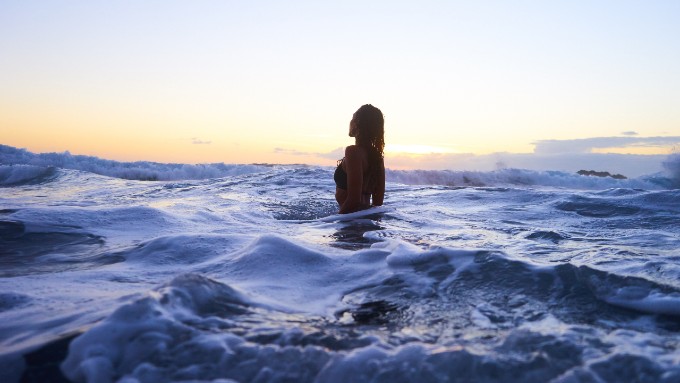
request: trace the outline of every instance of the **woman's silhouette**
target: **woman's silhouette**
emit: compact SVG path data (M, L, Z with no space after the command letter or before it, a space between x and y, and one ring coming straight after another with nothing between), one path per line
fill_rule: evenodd
M349 136L355 138L355 144L346 147L345 156L339 163L335 171L334 178L336 185L336 192L335 196L340 208L339 213L349 213L375 206L379 206L383 204L385 189L385 172L383 156L384 142L384 118L382 112L374 106L368 104L360 107L354 114L349 126Z

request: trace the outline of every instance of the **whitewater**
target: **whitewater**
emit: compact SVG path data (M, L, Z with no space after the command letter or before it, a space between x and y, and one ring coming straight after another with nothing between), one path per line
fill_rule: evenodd
M680 382L680 155L670 155L659 174L620 180L549 171L505 169L489 172L388 170L385 206L338 216L331 167L300 165L195 165L117 162L65 153L42 155L0 145L0 381L149 382L192 381L259 382Z

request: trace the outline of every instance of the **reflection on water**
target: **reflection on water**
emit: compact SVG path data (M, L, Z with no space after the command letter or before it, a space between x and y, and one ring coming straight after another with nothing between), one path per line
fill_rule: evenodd
M329 236L335 241L328 244L334 247L350 250L356 250L369 247L375 241L364 236L365 233L385 229L379 224L382 217L380 214L370 216L366 216L366 219L338 223L341 225L334 233Z
M24 223L16 221L0 221L0 277L7 277L94 267L102 265L121 261L120 257L114 257L103 254L98 254L97 251L106 243L102 237L88 233L78 232L73 228L69 227L61 228L72 232L26 232Z

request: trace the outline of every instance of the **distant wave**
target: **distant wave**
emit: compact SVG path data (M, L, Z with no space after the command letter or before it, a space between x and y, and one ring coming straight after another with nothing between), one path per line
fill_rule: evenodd
M542 186L581 189L635 188L648 189L666 189L672 187L673 181L661 175L654 175L631 179L616 179L609 177L602 177L588 176L558 171L538 171L519 169L502 169L488 172L474 171L426 170L388 170L386 176L388 181L412 185L433 185L469 187L522 186Z
M663 162L663 166L665 170L669 173L672 184L671 187L676 188L680 188L680 153L673 153Z
M0 165L13 165L0 167L0 185L14 185L38 177L37 173L45 172L50 168L60 168L80 170L117 178L136 180L193 180L215 178L255 173L267 170L268 166L260 165L228 165L223 163L203 164L179 164L173 163L167 164L143 161L133 162L122 162L107 160L92 156L73 155L68 152L35 154L24 149L20 149L5 145L0 145Z
M9 186L27 183L37 183L46 180L54 173L54 168L74 169L112 177L135 180L194 180L243 175L269 171L271 165L243 165L218 163L206 164L168 164L144 161L134 162L122 162L102 159L95 156L73 155L68 152L35 154L26 150L0 144L0 185ZM560 187L579 189L636 188L645 189L667 189L680 188L680 152L669 156L663 164L666 172L630 179L616 179L609 177L588 176L560 171L540 171L508 168L491 171L415 170L387 170L386 177L388 182L416 185L437 185L458 187L537 186Z

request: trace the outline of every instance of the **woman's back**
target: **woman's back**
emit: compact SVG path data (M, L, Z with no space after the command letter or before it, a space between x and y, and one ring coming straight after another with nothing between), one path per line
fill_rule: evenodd
M384 147L383 131L384 127L382 112L371 105L363 105L354 115L350 123L349 136L355 138L356 143L345 148L345 156L339 163L334 175L334 179L336 183L336 200L340 206L340 213L347 213L367 208L372 205L377 206L383 203L385 188L385 175L382 151Z

